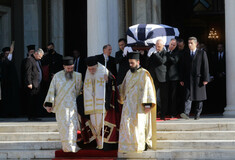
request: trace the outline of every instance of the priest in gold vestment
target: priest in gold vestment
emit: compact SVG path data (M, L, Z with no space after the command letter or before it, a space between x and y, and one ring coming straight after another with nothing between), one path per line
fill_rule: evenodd
M60 71L54 75L49 88L44 104L45 109L49 112L54 112L56 115L56 120L58 124L58 129L60 134L60 138L62 143L62 150L65 152L76 152L80 149L77 145L77 131L79 128L78 115L76 102L76 98L80 93L82 86L82 77L80 73L72 71L74 67L73 64L73 57L64 57L63 62L64 70Z
M123 83L119 86L119 90L121 99L121 103L123 104L121 119L119 137L119 146L118 150L120 153L124 152L141 152L149 148L156 149L156 96L155 89L153 81L149 72L140 66L139 56L140 56L138 52L132 52L128 53L130 68L125 77Z

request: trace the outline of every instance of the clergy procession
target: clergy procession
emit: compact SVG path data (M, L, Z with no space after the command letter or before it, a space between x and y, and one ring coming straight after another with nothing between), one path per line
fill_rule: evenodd
M73 50L72 56L62 56L55 51L55 47L53 43L49 43L45 49L36 49L34 44L28 46L28 52L27 57L22 61L21 70L23 101L26 108L29 121L40 121L38 114L46 111L48 115L55 114L63 152L77 152L81 149L91 148L104 151L113 150L117 150L121 153L133 152L140 153L149 149L156 150L156 121L157 117L164 121L167 117L189 119L191 113L196 121L199 119L203 109L203 102L207 99L206 86L209 81L209 64L206 52L201 48L196 37L191 37L187 38L188 48L185 44L184 40L179 38L179 32L177 28L164 25L141 25L130 26L127 32L127 41L124 37L118 40L118 44L120 50L116 52L115 57L111 57L112 47L109 43L103 46L103 52L94 56L82 57L79 50ZM13 105L16 100L12 101L10 94L13 95L18 87L14 86L14 77L8 77L14 72L14 42L10 47L4 48L1 60L1 94L2 104ZM80 130L81 138L77 137ZM6 85L11 87L6 89ZM196 108L191 112L191 108ZM220 45L220 51L223 46Z

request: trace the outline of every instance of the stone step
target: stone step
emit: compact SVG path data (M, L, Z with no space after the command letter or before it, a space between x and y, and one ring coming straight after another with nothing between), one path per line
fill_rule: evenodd
M196 149L231 149L235 149L235 140L158 140L157 143L157 148L160 149Z
M61 142L59 141L0 141L0 150L52 150L61 149Z
M136 159L141 160L139 159L145 160L143 159L171 160L223 160L233 160L235 156L235 154L234 150L214 149L213 150L207 149L208 150L202 149L184 149L186 150L178 149L172 149L170 150L159 150L155 151L151 150L144 151L143 153L125 153L127 154L122 153L118 153L119 160L120 159Z
M235 131L157 131L157 139L160 140L235 140Z
M26 122L24 123L0 123L0 133L3 132L58 132L57 122L44 122L40 124L35 122Z
M203 123L157 123L157 130L160 131L235 131L235 123L205 123L201 122Z
M12 133L0 133L0 141L58 141L60 140L59 133L57 132L18 132L14 133L14 132Z
M29 159L40 159L38 158L46 159L50 159L55 158L55 151L57 150L0 150L0 159L26 159L24 158Z

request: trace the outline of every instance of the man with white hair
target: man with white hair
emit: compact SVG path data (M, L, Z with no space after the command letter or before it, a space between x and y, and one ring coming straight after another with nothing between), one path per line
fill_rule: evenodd
M77 139L78 121L78 115L76 101L77 96L79 95L82 87L82 77L81 73L74 72L74 68L73 57L63 57L63 64L64 70L58 72L54 75L49 88L44 104L45 109L49 112L53 112L56 114L56 118L60 135L60 138L62 142L62 150L65 152L77 152L79 149L76 143Z
M27 104L28 110L27 108L28 113L27 113L29 121L37 121L41 120L36 118L36 114L38 110L40 97L39 96L40 91L41 87L42 77L42 69L40 61L44 54L43 50L39 48L39 49L32 54L26 61L25 68L26 72L25 81L25 86L27 86L27 90L28 102L28 106ZM35 107L37 108L34 108Z
M97 149L110 150L117 149L119 125L121 112L121 107L118 103L119 95L117 91L116 82L115 78L110 71L106 68L102 64L98 63L98 58L95 56L91 56L86 59L87 69L85 77L83 90L84 98L84 114L89 119L85 124L81 122L83 140L85 144L92 143L93 140L95 140L97 145ZM102 136L102 129L104 130L104 134Z
M167 73L167 65L166 67L167 57L166 52L164 48L164 43L162 39L158 39L155 45L156 50L151 53L148 53L149 68L148 66L148 68L151 75L154 81L154 83L156 91L159 89L160 89L160 98L161 104L160 109L161 115L160 115L162 120L165 120L165 115L167 110L168 104L168 92Z

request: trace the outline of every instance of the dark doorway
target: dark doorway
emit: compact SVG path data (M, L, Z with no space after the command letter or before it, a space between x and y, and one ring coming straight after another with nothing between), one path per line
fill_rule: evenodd
M69 55L73 54L71 53L73 49L78 49L83 57L87 57L87 1L85 0L67 0L65 1L64 2L64 33L65 37L64 41L65 47L65 51L64 55Z
M196 36L200 44L205 44L206 48L207 58L208 56L210 75L216 78L217 74L217 66L218 62L215 60L217 55L217 45L220 43L225 44L225 21L224 4L224 0L182 0L178 1L166 0L161 0L162 8L162 23L168 25L173 26L178 28L180 32L180 38L184 39L187 45L187 39L191 36ZM226 105L226 94L225 89L226 87L225 76L219 79L217 78L211 79L207 86L207 99L204 103L203 112L204 114L213 113L223 113L223 110ZM209 38L211 32L215 33L216 32L219 38ZM218 87L224 85L223 90ZM218 86L218 84L221 80L221 82Z
M178 28L180 32L180 37L187 41L187 37L193 36L197 37L200 43L203 43L207 45L209 51L216 51L216 45L219 43L224 43L225 39L225 23L224 4L224 0L202 0L204 1L196 0L179 0L181 1L164 0L162 3L162 23L168 25L173 26ZM209 33L212 29L213 27L217 31L219 38L217 39L209 39L208 37Z

